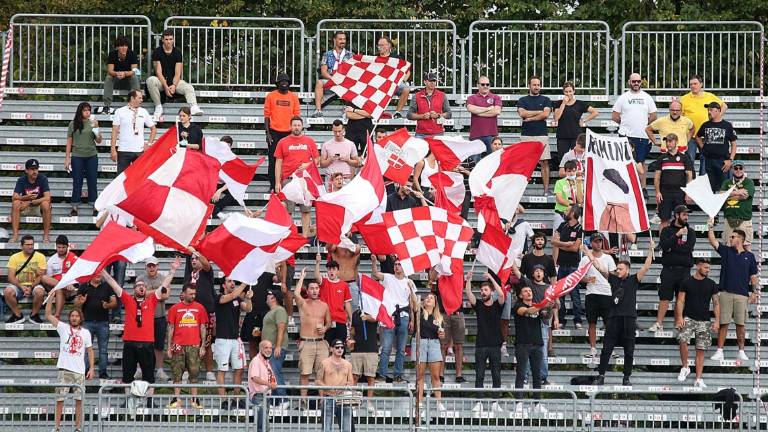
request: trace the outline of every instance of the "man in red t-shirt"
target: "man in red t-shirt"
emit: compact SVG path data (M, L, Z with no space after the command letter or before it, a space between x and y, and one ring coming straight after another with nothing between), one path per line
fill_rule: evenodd
M200 370L200 360L205 354L206 324L208 320L208 314L203 305L195 301L196 291L196 284L188 283L183 286L181 297L183 302L177 303L168 310L167 355L171 359L172 379L175 384L181 383L184 370L188 370L188 383L197 383ZM178 398L181 388L174 388L174 397L167 408L179 408L181 403ZM197 409L204 408L197 399L197 388L191 388L192 406Z
M296 172L304 169L311 164L316 162L318 158L318 154L317 143L310 137L303 134L303 121L301 117L297 116L291 119L291 135L281 139L278 143L275 152L275 193L279 193L289 177ZM310 217L310 211L311 207L302 205L300 207L301 213L302 233L305 237L309 237ZM294 206L294 202L286 201L288 212L293 214Z
M349 335L348 328L351 324L352 311L351 302L352 298L348 284L339 278L339 264L332 260L328 261L326 265L327 271L327 277L323 278L320 269L321 254L317 253L316 257L315 276L316 280L320 281L320 300L328 305L330 312L332 321L331 328L327 330L324 336L329 342L338 339L345 341Z

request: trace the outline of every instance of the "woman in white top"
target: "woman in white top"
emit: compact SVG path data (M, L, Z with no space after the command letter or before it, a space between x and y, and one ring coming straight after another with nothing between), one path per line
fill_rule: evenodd
M425 195L432 195L430 189L432 186L429 177L438 172L438 163L431 151L430 151L424 159L416 163L413 176L414 180L414 188L418 191Z

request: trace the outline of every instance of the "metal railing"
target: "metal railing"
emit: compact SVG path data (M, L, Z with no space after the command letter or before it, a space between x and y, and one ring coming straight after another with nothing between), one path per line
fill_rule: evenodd
M102 83L106 76L108 53L114 49L115 38L120 34L128 39L130 49L134 51L139 59L139 68L144 71L148 71L150 51L151 25L148 17L139 15L77 15L55 14L48 15L18 14L10 18L14 28L13 53L9 70L8 85L21 84L91 84Z
M638 72L647 82L646 91L684 91L688 89L688 80L691 75L697 74L703 77L705 88L714 91L757 91L760 87L760 38L764 37L764 27L758 22L681 22L628 22L622 27L621 46L621 66L617 71L617 79L621 84L617 86L617 95L627 86L626 80L631 72Z
M561 89L563 82L572 80L579 91L608 95L610 82L609 67L610 33L607 23L600 21L478 21L471 24L469 30L469 54L464 60L468 62L468 88L472 88L479 75L488 75L495 91L525 91L528 87L528 78L533 75L540 76L543 90Z
M57 395L56 390L58 383L37 384L33 383L23 384L6 385L0 392L0 431L29 431L42 429L49 430L53 429ZM64 429L72 431L75 427L75 405L72 391L65 396L61 423ZM83 396L83 431L95 431L95 423L89 422L90 402L86 397L84 386L71 385L67 384L70 388L79 388Z
M165 19L164 28L173 30L177 47L181 50L184 61L183 77L189 84L207 87L226 87L239 88L246 87L273 88L278 74L285 73L290 77L294 88L304 89L304 33L304 25L300 20L292 18L232 17L197 17L176 16Z

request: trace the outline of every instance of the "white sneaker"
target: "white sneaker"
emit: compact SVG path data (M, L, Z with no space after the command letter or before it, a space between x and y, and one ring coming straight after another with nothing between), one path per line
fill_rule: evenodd
M438 402L437 405L438 410L442 412L447 411L447 409L442 402Z
M501 353L503 357L509 357L510 355L509 351L508 350L507 343L503 343L501 349Z
M371 401L368 401L366 405L366 408L369 414L375 414L376 412L376 411L375 407Z
M139 367L134 374L134 380L141 380L142 378L142 371Z
M636 243L632 243L630 247L630 250L638 250L638 247Z
M724 359L723 349L717 349L716 353L709 358L712 360L719 361Z
M199 116L204 114L203 110L196 104L194 104L190 106L190 112L192 116Z
M517 402L515 405L515 412L517 413L521 413L524 411L524 407L522 402Z
M184 371L182 375L182 382L187 382L189 377L189 373L188 371Z
M663 324L659 324L658 322L653 322L655 323L648 328L648 332L655 333L661 331L663 331Z
M206 373L206 380L209 381L216 381L216 377L214 373L215 372L210 371Z
M152 116L154 121L157 122L159 121L163 114L163 109L161 105L157 105L155 108Z
M599 355L598 354L596 347L590 347L590 351L583 356L586 358L595 358Z
M453 356L454 354L454 352L453 347L449 347L446 352L446 355L449 356Z
M534 407L534 412L537 413L545 414L549 412L548 411L541 403L536 403Z
M503 412L503 410L498 402L494 401L491 407L492 411L497 412Z
M483 411L483 407L482 402L477 402L472 409L473 412L481 412Z
M694 384L694 388L699 389L703 389L707 388L707 386L704 382L703 379L696 379L695 383Z
M657 225L661 223L661 220L659 216L658 215L654 215L650 220L649 222L654 225Z
M739 350L737 355L737 359L740 360L745 361L749 360L749 359L744 350Z
M690 374L690 368L686 367L682 367L677 378L678 382L684 382L689 374Z
M155 376L156 380L164 381L168 381L169 379L168 375L167 375L163 369L158 369L157 371L156 369Z

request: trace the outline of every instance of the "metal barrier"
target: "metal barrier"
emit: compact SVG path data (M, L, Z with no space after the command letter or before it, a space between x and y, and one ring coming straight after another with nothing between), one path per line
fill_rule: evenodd
M591 416L590 431L615 430L619 429L627 431L666 430L694 431L709 430L750 430L750 417L751 407L745 405L742 398L738 392L738 416L731 420L724 419L718 407L722 410L723 403L713 401L714 392L678 391L667 391L659 392L623 390L597 391L590 395L590 410Z
M133 431L139 428L160 428L164 431L175 430L191 431L196 430L209 430L213 428L218 431L230 430L243 431L253 430L255 423L250 419L254 414L249 399L247 386L239 385L179 384L153 384L149 387L155 393L146 397L136 397L128 394L129 384L111 384L100 387L98 394L98 405L93 409L98 418L98 431ZM179 405L172 406L174 388L182 388ZM198 388L200 393L195 397L188 394L187 389ZM228 396L219 396L215 391L222 387L228 392ZM232 390L240 392L233 395Z
M55 419L56 391L57 384L30 384L14 384L6 386L0 393L0 431L31 431L44 430L48 431L53 429ZM61 425L66 429L73 430L75 426L75 408L74 398L71 392L65 398ZM89 404L94 401L86 398L84 386L65 385L69 387L78 387L83 395L83 431L95 430L94 423L88 421L90 411ZM19 391L24 389L32 389L31 392Z
M13 46L8 87L17 84L102 84L106 76L108 53L114 49L115 38L119 35L123 35L129 40L130 48L139 56L139 66L144 72L149 71L149 65L151 28L149 18L141 15L76 15L54 14L48 15L18 14L10 18L14 28Z
M383 35L388 36L393 42L392 52L401 56L413 64L410 79L415 86L421 86L423 73L435 71L438 75L438 87L451 94L459 93L459 72L456 26L452 21L444 20L370 20L348 19L328 19L320 21L317 25L315 54L311 61L311 67L315 69L319 66L319 58L322 53L333 47L333 33L338 30L347 32L347 46L351 51L371 55L378 54L377 39Z
M533 75L541 77L543 90L561 89L564 81L573 81L579 91L589 92L608 95L610 82L609 67L610 35L607 23L600 21L478 21L471 24L469 30L469 54L465 59L468 63L468 90L473 87L476 80L481 74L489 76L494 91L508 92L525 91L528 87L528 78Z
M581 422L577 412L577 396L573 391L538 389L520 389L529 396L518 400L514 395L517 390L513 388L482 389L456 388L443 388L430 390L423 401L424 405L419 416L423 425L429 430L441 431L456 428L474 428L484 431L494 431L569 430L573 431L581 430ZM441 391L440 400L434 397L433 391Z
M291 18L235 17L202 17L175 16L165 19L164 28L174 31L176 46L181 50L184 61L184 79L192 85L211 87L245 87L274 88L276 78L279 73L286 73L291 78L292 86L297 89L304 89L304 33L304 25L300 20Z
M764 37L764 27L758 22L681 22L628 22L622 28L621 44L622 48L621 67L617 69L618 81L624 83L616 87L617 95L627 86L626 81L630 73L638 71L647 82L646 91L686 91L688 87L688 78L695 73L702 76L707 90L718 91L757 91L760 87L760 38Z

